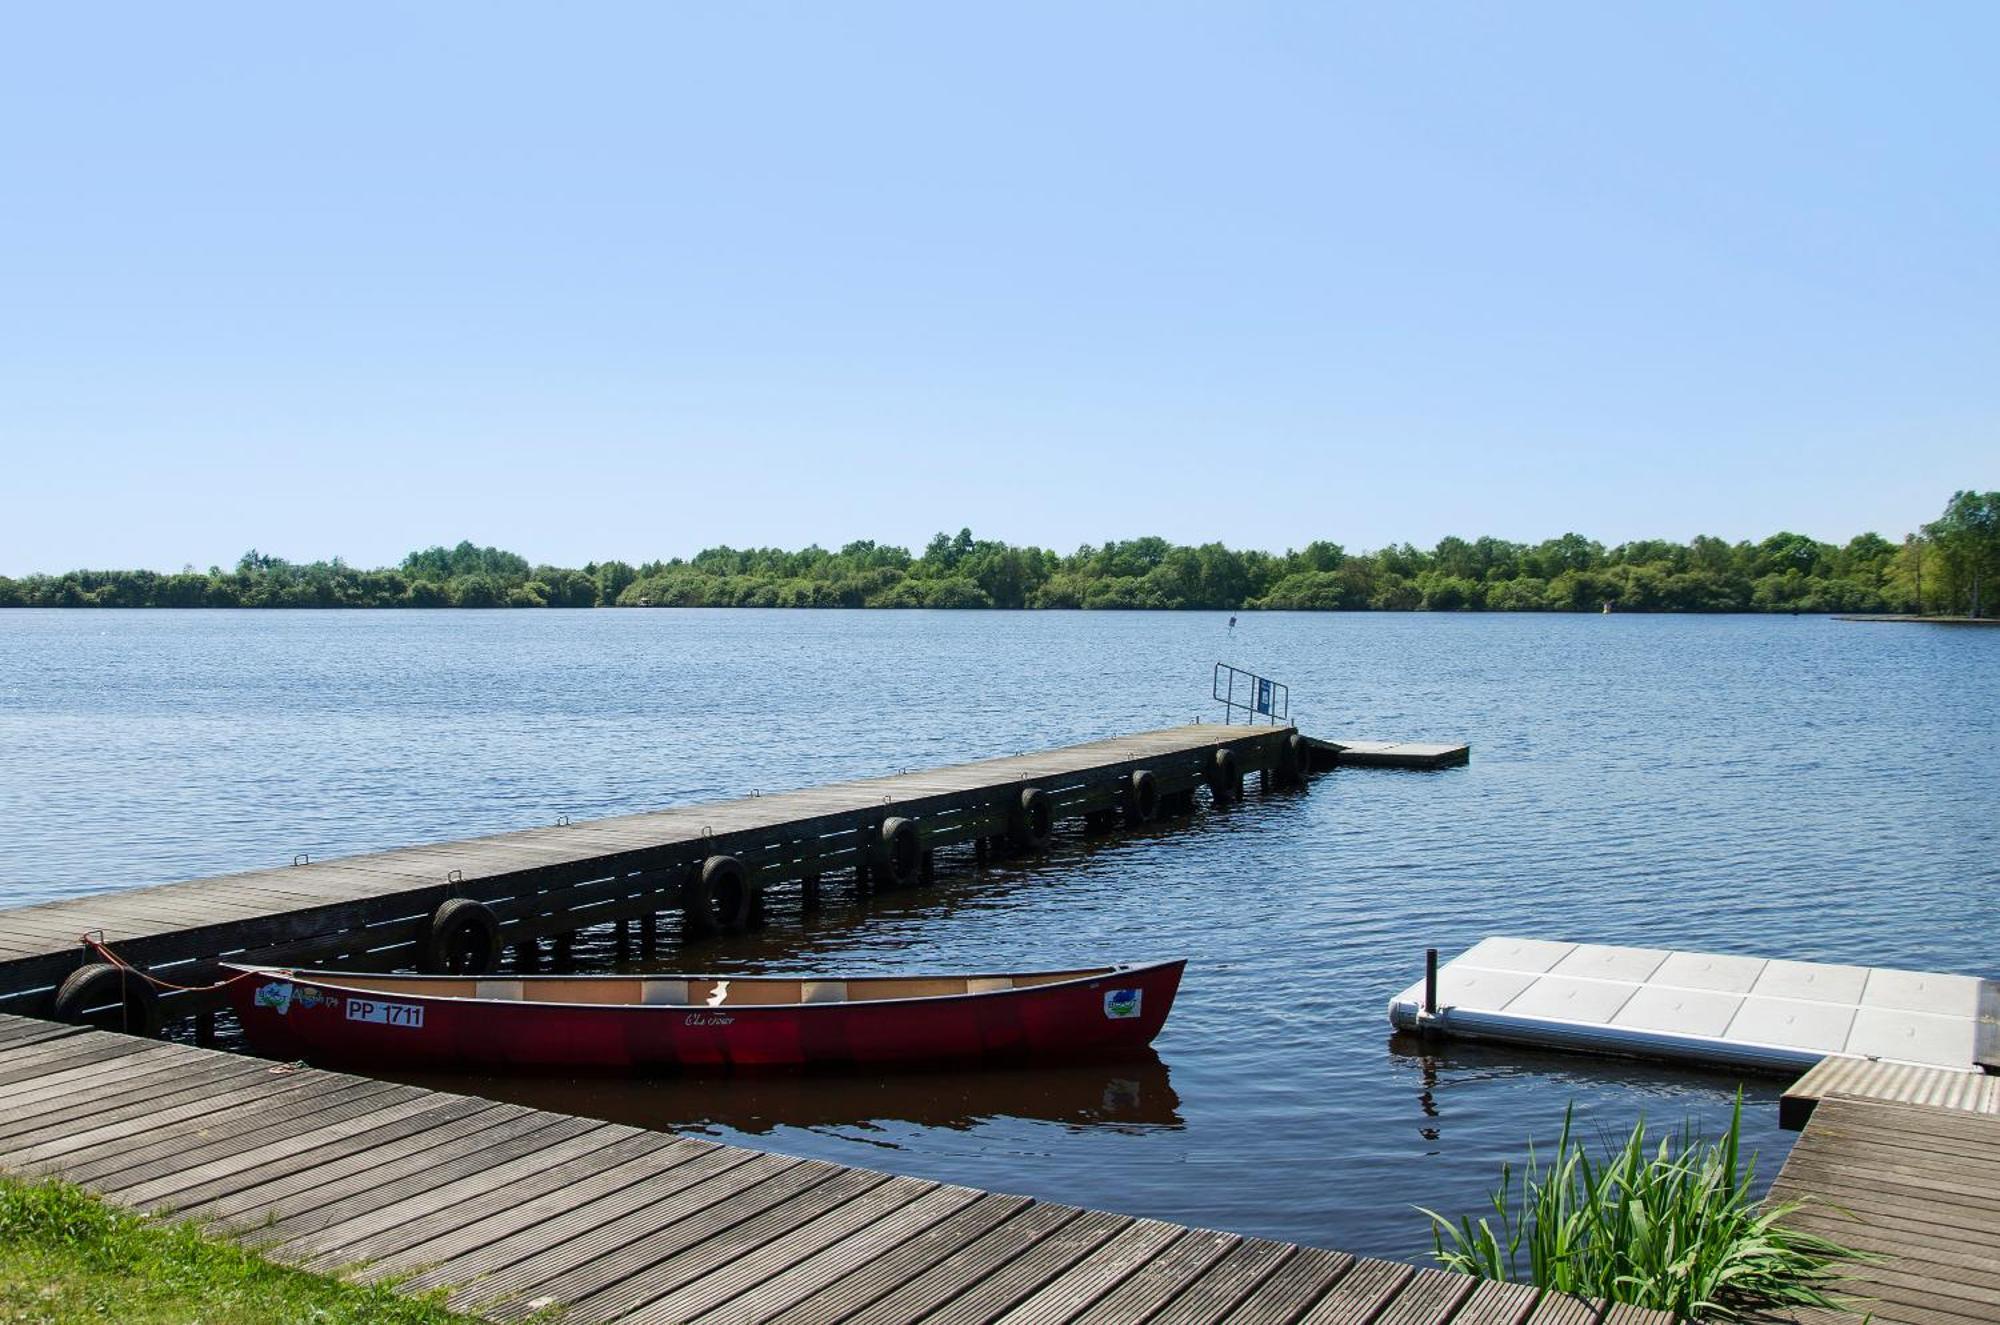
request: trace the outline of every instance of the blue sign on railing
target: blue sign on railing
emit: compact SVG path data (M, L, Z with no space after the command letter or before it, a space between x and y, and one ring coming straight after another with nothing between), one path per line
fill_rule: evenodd
M1259 717L1268 718L1274 723L1290 722L1288 687L1284 684L1223 663L1216 663L1214 673L1213 697L1225 706L1225 724L1231 720L1235 710L1242 709L1253 724Z

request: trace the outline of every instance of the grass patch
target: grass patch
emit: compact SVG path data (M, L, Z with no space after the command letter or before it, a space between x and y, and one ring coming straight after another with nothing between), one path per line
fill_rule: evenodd
M1724 1136L1708 1140L1686 1123L1650 1148L1643 1119L1621 1145L1606 1141L1597 1160L1573 1136L1569 1109L1554 1153L1545 1160L1531 1146L1525 1170L1504 1164L1489 1218L1448 1220L1430 1210L1436 1260L1446 1268L1486 1278L1527 1282L1564 1292L1673 1311L1678 1318L1729 1323L1768 1320L1805 1307L1843 1307L1833 1295L1844 1263L1865 1258L1825 1238L1790 1227L1784 1221L1798 1204L1761 1205L1752 1198L1756 1157L1743 1158L1740 1147L1741 1093Z
M445 1310L434 1298L408 1299L381 1285L358 1286L277 1265L235 1244L206 1236L189 1223L167 1223L115 1210L73 1186L54 1182L28 1183L0 1177L0 1323L119 1322L123 1325L441 1325L474 1319Z

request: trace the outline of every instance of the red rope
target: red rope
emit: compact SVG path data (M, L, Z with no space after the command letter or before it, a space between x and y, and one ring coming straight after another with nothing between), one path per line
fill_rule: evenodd
M223 989L238 981L263 976L263 971L244 971L208 985L189 986L172 983L153 975L129 962L114 952L102 941L85 934L80 936L80 941L114 967L138 977L159 989L180 993L209 992Z

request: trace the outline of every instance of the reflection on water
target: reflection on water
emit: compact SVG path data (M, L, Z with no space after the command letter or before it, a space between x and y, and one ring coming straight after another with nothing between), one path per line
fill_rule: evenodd
M1433 774L1335 770L1305 793L1265 797L1137 833L1063 837L1043 857L941 872L937 886L855 902L838 887L811 917L781 890L764 933L679 947L669 924L657 966L722 972L1035 969L1184 956L1191 961L1155 1063L927 1078L437 1083L896 1172L1373 1254L1424 1256L1431 1226L1412 1206L1478 1212L1502 1165L1555 1134L1571 1104L1583 1136L1692 1119L1711 1132L1727 1122L1737 1076L1500 1046L1389 1044L1385 1000L1418 978L1427 946L1450 954L1497 933L1988 974L2000 971L2000 926L1985 920L2000 882L1991 829L2000 799L2000 633L1854 626L1814 618L1248 613L1234 630L1206 613L416 612L0 612L0 902L19 902L506 829L828 782L1109 736L1206 715L1212 664L1222 656L1287 682L1302 729L1328 737L1470 740L1472 763ZM1776 1081L1745 1078L1745 1138L1772 1172L1792 1139L1776 1129ZM578 965L602 970L616 955L600 934L577 946Z
M998 1120L1021 1120L1134 1132L1183 1126L1167 1065L1151 1052L1107 1062L959 1071L880 1073L777 1073L645 1078L539 1078L404 1074L395 1078L413 1084L648 1128L722 1135L766 1136L778 1128L882 1130L889 1122L964 1131Z

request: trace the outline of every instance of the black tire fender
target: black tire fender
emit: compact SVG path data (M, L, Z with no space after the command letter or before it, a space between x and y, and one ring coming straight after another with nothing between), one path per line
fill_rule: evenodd
M1039 848L1047 844L1053 833L1053 811L1047 792L1041 788L1030 786L1022 790L1010 820L1010 835L1018 847Z
M1137 769L1130 775L1126 817L1128 824L1142 824L1150 822L1156 818L1161 808L1161 796L1157 776L1149 769Z
M923 861L922 835L919 826L907 817L889 817L879 827L876 850L881 879L896 887L907 887L916 883L921 876Z
M1298 779L1302 782L1310 777L1314 770L1314 762L1315 752L1309 741L1299 732L1295 731L1287 738L1286 747L1290 750Z
M1244 778L1240 762L1233 749L1219 748L1214 753L1209 772L1208 782L1215 801L1219 804L1240 800L1243 794Z
M424 972L481 975L497 971L503 949L498 918L490 907L474 899L456 897L446 899L431 916L418 946L418 966Z
M56 1020L151 1038L158 1036L164 1020L157 991L141 974L104 962L93 962L80 967L64 980L54 995L52 1013Z
M741 931L748 926L754 907L754 893L748 868L736 856L718 855L709 857L704 861L684 909L690 931L697 934Z

